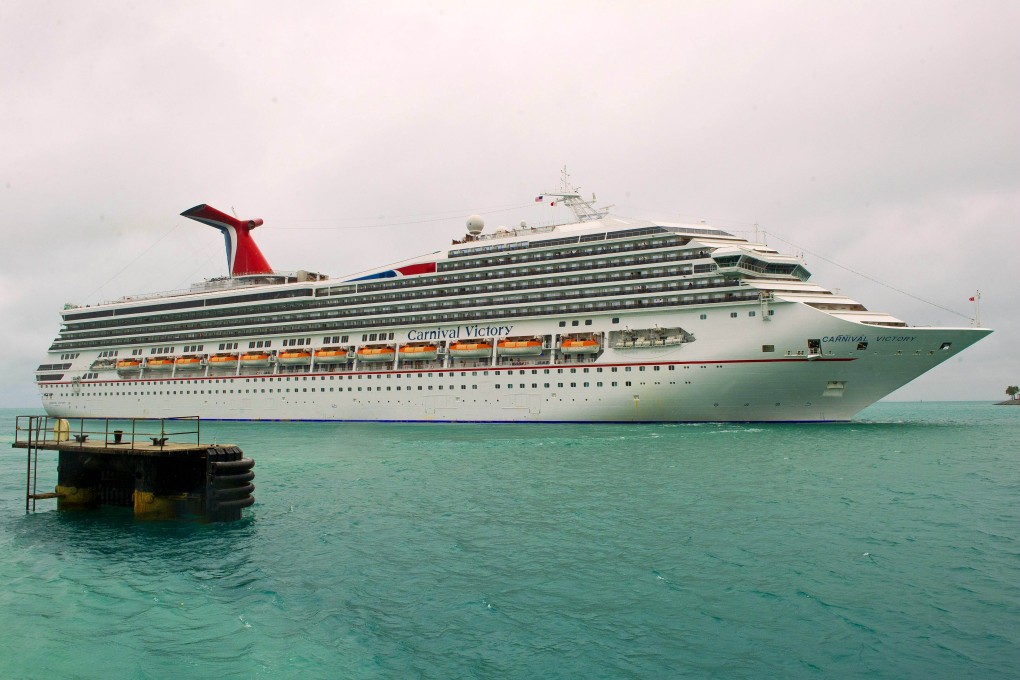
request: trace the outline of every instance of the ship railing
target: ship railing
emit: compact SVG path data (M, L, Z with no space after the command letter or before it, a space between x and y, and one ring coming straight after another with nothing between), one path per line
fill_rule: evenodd
M129 295L99 303L101 305L149 300L167 297L174 297L192 294L242 288L248 288L264 284L260 282L246 281L230 278L222 280L214 280L197 283L187 288L176 289L151 293Z
M91 447L133 449L145 447L163 450L171 440L175 444L192 444L196 446L200 443L200 416L186 416L166 418L120 418L98 417L60 418L50 416L16 416L15 446L22 446L58 443Z

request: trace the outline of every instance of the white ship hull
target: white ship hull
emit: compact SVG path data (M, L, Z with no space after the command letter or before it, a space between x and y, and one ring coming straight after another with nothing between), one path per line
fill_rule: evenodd
M46 413L59 417L167 417L197 415L210 419L248 420L424 422L798 422L843 421L989 334L988 329L884 327L849 321L797 302L778 302L767 317L757 304L731 305L700 318L705 309L630 314L623 319L628 327L653 328L683 327L696 338L681 345L619 349L608 347L593 357L562 356L549 351L540 358L522 357L518 365L508 365L505 356L458 361L444 356L431 368L404 369L399 363L361 362L348 366L318 365L301 374L250 375L244 365L231 375L142 374L131 379L87 380L39 384ZM562 331L556 318L508 324L506 334L543 336ZM604 333L622 329L607 317L595 317L585 332ZM397 342L420 338L420 329L398 331ZM436 326L441 337L452 337L460 326ZM820 350L809 349L808 339L821 339Z

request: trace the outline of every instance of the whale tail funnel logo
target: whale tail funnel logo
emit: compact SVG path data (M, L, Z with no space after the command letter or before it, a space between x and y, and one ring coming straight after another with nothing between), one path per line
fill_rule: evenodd
M181 215L219 229L224 234L228 267L231 276L254 274L271 274L273 271L250 234L251 230L263 224L263 219L240 220L215 209L205 204L201 204L182 212Z

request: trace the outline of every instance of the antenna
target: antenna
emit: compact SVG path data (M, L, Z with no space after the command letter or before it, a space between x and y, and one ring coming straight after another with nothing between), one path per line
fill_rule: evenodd
M572 210L579 223L597 220L607 216L610 206L599 208L595 208L595 195L593 194L591 202L583 199L580 194L580 188L571 185L566 165L561 169L561 192L546 192L541 195L559 198L562 204Z

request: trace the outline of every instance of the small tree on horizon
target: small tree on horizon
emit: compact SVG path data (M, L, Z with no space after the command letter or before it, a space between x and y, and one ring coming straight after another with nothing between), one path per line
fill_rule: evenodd
M1017 400L1017 394L1020 393L1020 387L1016 386L1008 386L1005 391L1008 396L1009 396L1011 400Z

